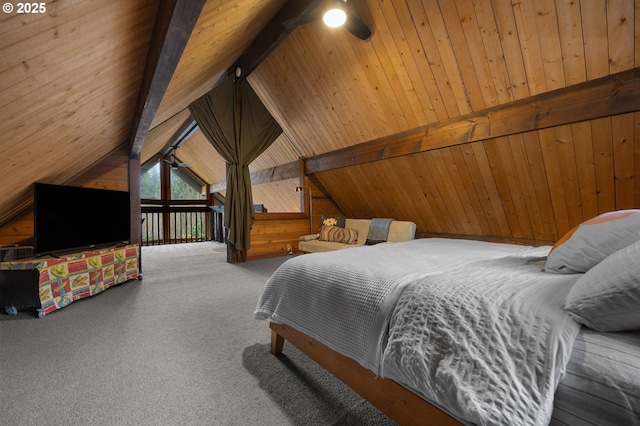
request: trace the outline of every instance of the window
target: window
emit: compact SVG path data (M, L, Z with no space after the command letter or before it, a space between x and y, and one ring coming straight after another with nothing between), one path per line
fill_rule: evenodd
M207 193L208 185L186 167L180 167L174 168L162 163L162 158L141 166L141 191L142 203L141 207L142 221L142 240L144 245L188 242L209 240L214 237L211 227L211 211L208 206ZM169 188L164 188L163 184L168 184ZM220 241L219 237L215 236L216 240Z
M142 166L141 175L141 199L159 200L161 199L161 195L160 164L157 162L149 162Z
M171 168L171 200L197 200L206 199L206 184L199 179L186 168Z

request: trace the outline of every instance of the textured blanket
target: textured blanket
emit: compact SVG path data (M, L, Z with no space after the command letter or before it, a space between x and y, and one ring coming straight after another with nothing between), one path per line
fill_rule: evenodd
M429 276L408 286L400 298L391 319L388 343L384 352L382 374L414 390L463 421L481 425L547 425L552 415L554 390L564 373L579 326L563 312L562 307L571 286L580 275L546 274L525 258L507 257L471 265L458 271Z
M342 255L332 252L310 254L288 260L274 273L265 286L254 315L255 319L266 319L279 323L287 324L319 340L331 348L355 360L368 369L377 372L382 353L381 349L383 334L394 304L405 285L424 274L420 270L407 271L407 263L403 256L384 252L378 245L353 248L342 250ZM415 261L416 256L408 256Z
M451 240L432 238L415 240L399 243L359 247L332 252L308 254L287 260L265 284L253 318L287 324L320 341L334 350L355 360L378 375L387 334L388 322L396 302L408 284L429 275L449 270L463 268L467 264L483 259L493 259L509 255L526 256L545 256L549 248L537 248L473 241Z

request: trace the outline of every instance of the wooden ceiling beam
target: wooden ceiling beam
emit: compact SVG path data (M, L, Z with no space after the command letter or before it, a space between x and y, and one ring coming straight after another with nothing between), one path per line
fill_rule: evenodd
M324 0L288 0L240 57L226 72L219 80L215 86L221 83L226 78L234 74L238 77L245 78L271 53L277 48L296 27L291 25L287 26L286 22L302 15L312 13ZM252 185L256 185L300 177L299 163L298 161L258 171L251 174ZM226 191L227 185L226 180L210 184L209 193L215 193ZM240 75L235 74L238 68Z
M305 174L312 174L335 169L457 145L564 125L610 116L638 111L640 110L640 67L631 70L553 91L463 116L440 123L424 126L338 150L314 156L305 160Z
M488 139L626 113L640 111L640 67L632 70L529 98L436 124L425 126L305 159L305 175L350 166ZM251 176L253 185L274 182L299 177L295 169L296 161L279 166L253 172ZM226 191L226 180L210 185L210 193Z
M163 156L167 156L175 149L180 146L194 134L199 128L195 122L195 120L191 114L189 115L174 134L168 139L166 143L163 147L160 152Z
M294 161L289 163L261 170L251 173L251 184L256 185L285 180L300 177L300 166L298 161ZM210 193L214 193L226 191L227 187L226 180L210 184L209 191Z
M138 97L131 135L130 143L130 158L134 159L138 158L154 117L194 27L205 3L205 0L161 0L153 33Z
M417 153L425 151L558 126L615 115L640 111L640 67L624 72L507 104L443 122L421 127L308 158L304 162L306 175ZM294 166L297 161L251 173L251 183L255 185L300 177ZM212 193L226 190L226 181L220 181L209 186Z
M239 67L242 78L246 78L261 62L283 42L289 34L295 30L295 26L289 26L285 25L286 22L301 15L313 12L324 0L288 0L259 35L255 39L249 47L244 52L232 67L227 71L227 75L233 75Z

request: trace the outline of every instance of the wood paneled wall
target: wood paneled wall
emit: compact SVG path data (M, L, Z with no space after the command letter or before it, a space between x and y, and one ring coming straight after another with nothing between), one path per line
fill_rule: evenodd
M209 0L205 4L200 16L165 94L151 126L152 129L184 110L192 102L209 91L227 68L231 66L282 5L285 0Z
M128 169L129 159L127 147L123 145L113 152L89 170L71 181L68 185L76 186L125 191L129 190L128 179Z
M4 223L27 206L32 182L67 183L114 150L128 138L157 9L156 0L96 2L85 0L45 1L46 13L38 14L4 13L0 15L0 125L0 147L7 161L0 170L1 189L0 194L0 223Z
M540 243L553 243L576 225L603 212L640 207L640 112L622 115L434 150L406 156L318 173L317 178L349 217L387 216L416 222L420 235L441 234L455 236L482 236L495 239L533 241Z
M275 182L256 185L252 185L252 195L254 204L262 204L267 208L268 212L301 212L299 201L299 193L294 190L299 184L297 179L288 179Z
M247 252L246 259L247 261L270 257L284 256L289 254L289 245L292 253L298 253L297 246L299 237L309 233L309 218L303 213L256 213L256 219L251 230L251 247Z
M16 245L21 246L33 246L34 226L33 209L29 209L15 217L0 228L0 247L7 246L12 246Z
M128 151L123 144L119 149L112 153L89 170L72 180L68 185L106 189L128 191ZM0 228L0 246L18 245L23 246L33 245L34 230L33 227L33 208L31 207L23 212L1 227Z
M310 158L383 138L394 140L397 135L425 126L434 125L529 98L640 67L640 1L500 0L353 0L360 14L376 27L372 39L365 43L344 31L328 31L319 21L300 27L248 78L301 157ZM640 208L640 136L637 103L628 113L598 119L584 118L551 128L483 139L447 148L446 131L438 148L401 157L316 172L315 176L345 215L351 217L392 217L417 223L419 235L463 236L550 244L582 221L613 209Z
M295 182L296 186L303 186L304 192L295 192L295 186L292 192L298 197L302 213L256 213L256 219L251 230L251 247L247 254L247 260L288 255L290 245L293 253L298 253L298 242L300 236L317 232L322 214L339 216L343 214L318 180L313 177L303 178L303 184L299 185L299 182ZM312 200L312 218L309 217L309 199L307 194L310 189ZM291 179L285 182L295 181Z
M247 79L285 132L265 155L256 161L253 172L399 134L528 98L640 67L640 0L353 0L349 2L374 29L373 37L365 43L342 29L329 30L319 21L299 26ZM570 124L500 137L492 134L485 139L368 163L320 171L306 179L313 195L313 224L323 213L359 217L389 216L417 222L419 235L444 235L552 242L581 221L607 210L640 207L640 114L634 109L606 118L583 117ZM1 172L0 223L26 206L30 183L37 181L125 189L126 173L120 181L121 162L90 168L128 138L158 6L156 0L109 2L108 6L87 0L63 0L47 3L47 14L29 17L15 14L0 15L0 91L2 95L1 147L8 160ZM187 105L210 89L286 1L282 0L208 0L155 117L142 160L152 158L183 122ZM225 178L225 165L198 133L176 153L181 161L192 162L194 171L212 184ZM261 201L270 209L268 197L283 205L299 205L294 184L269 184L257 189ZM0 228L0 243L20 241L31 236L29 212ZM283 243L278 226L257 225L258 251L277 253ZM305 219L294 218L291 228L306 234Z
M315 176L309 176L305 178L305 184L311 189L313 213L312 214L312 222L311 223L313 232L317 232L321 225L321 218L323 215L332 216L345 216L341 209L337 206L332 197Z

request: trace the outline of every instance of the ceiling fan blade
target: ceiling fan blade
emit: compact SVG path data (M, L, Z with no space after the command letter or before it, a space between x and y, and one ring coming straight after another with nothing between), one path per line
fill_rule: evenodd
M345 28L354 35L362 40L366 41L372 36L372 32L366 24L356 16L354 14L350 13L347 18L347 20L345 23Z

